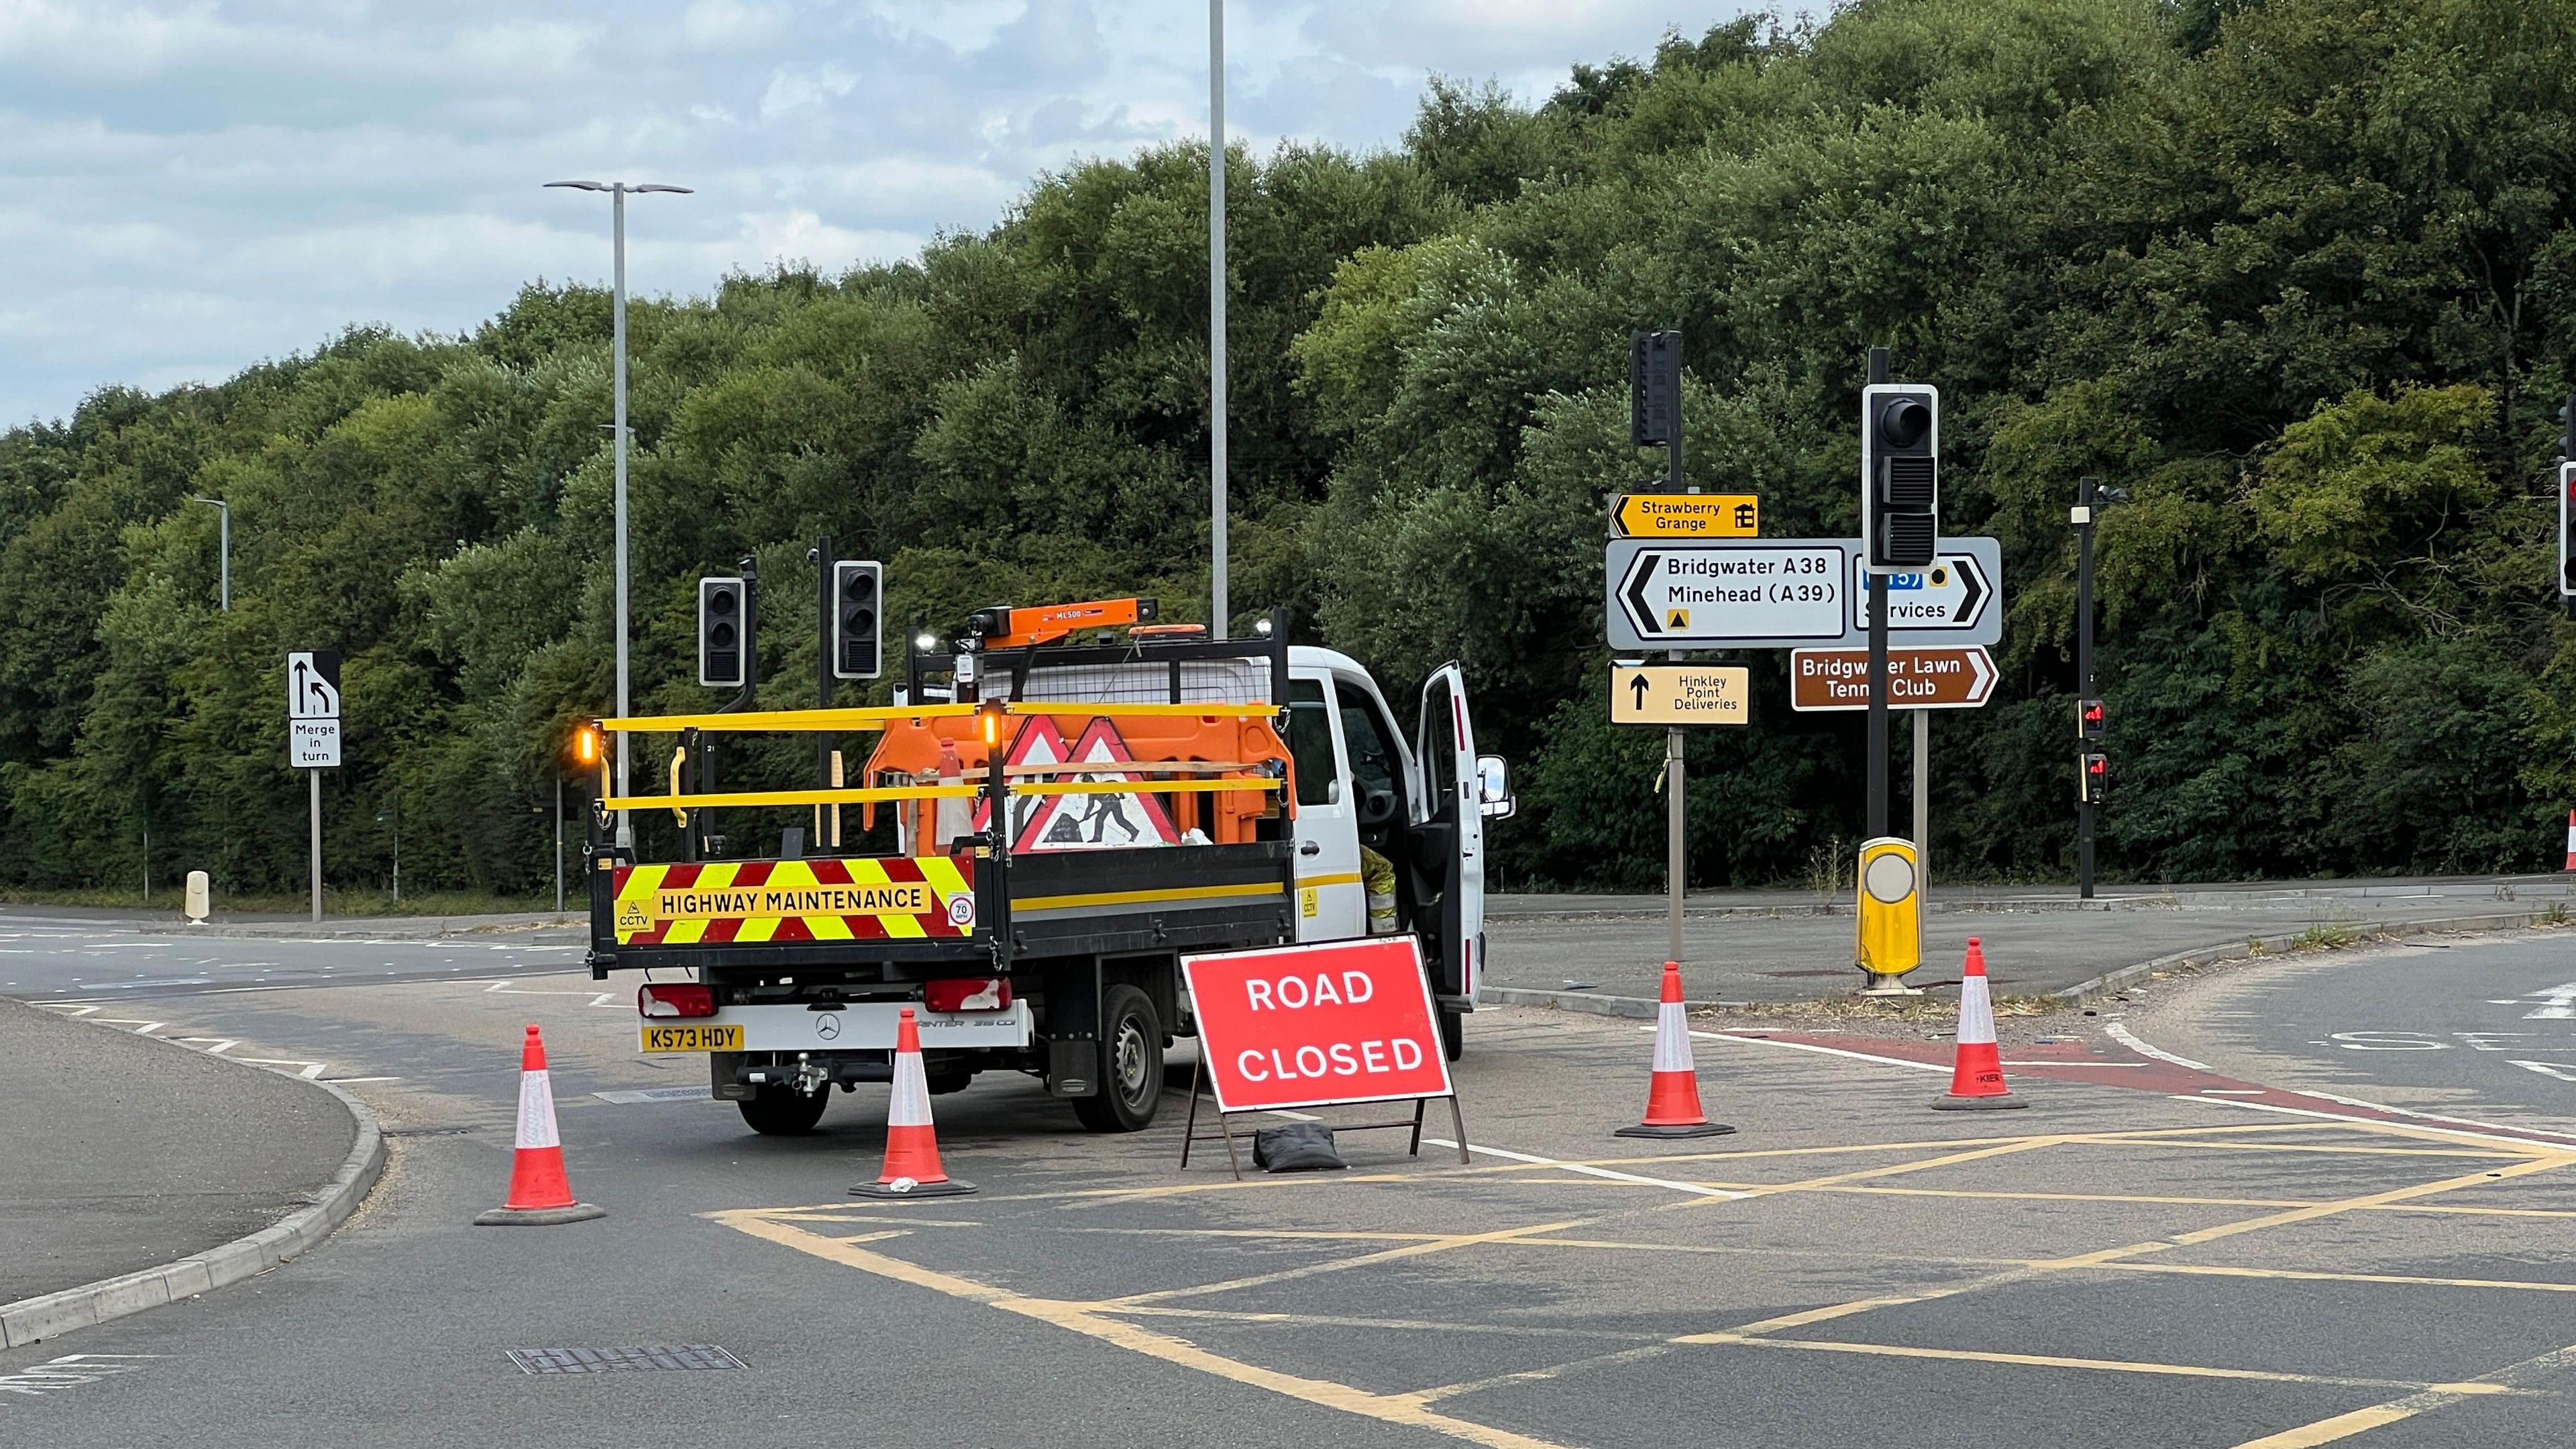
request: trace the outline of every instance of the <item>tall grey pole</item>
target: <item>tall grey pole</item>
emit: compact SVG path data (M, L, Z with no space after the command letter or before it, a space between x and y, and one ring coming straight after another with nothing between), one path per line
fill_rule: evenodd
M555 910L558 914L565 910L565 829L563 803L564 783L559 773L555 785L554 827L555 839L554 859L555 873Z
M1683 959L1684 906L1686 891L1686 854L1685 733L1680 727L1667 730L1666 780L1667 788L1668 960L1678 963ZM1679 357L1675 358L1674 412L1668 446L1668 491L1684 492L1684 452L1679 380ZM1684 662L1684 651L1668 651L1669 662Z
M1229 606L1228 531L1226 240L1226 148L1224 118L1224 0L1209 0L1211 146L1209 168L1210 228L1210 368L1212 599L1211 634L1214 639L1227 639Z
M615 674L616 710L621 719L630 715L630 633L629 600L627 290L625 236L625 183L617 183L612 188L613 226L613 260L614 606L616 641ZM617 785L620 796L631 796L630 751L620 749L617 755ZM618 844L632 846L632 825L627 811L618 812Z
M659 183L635 184L569 180L545 183L546 188L568 188L609 194L612 199L613 233L613 426L614 485L613 496L614 614L616 665L616 711L621 718L631 713L628 524L627 300L624 205L627 194L690 194L689 188ZM615 790L620 797L631 795L631 766L625 750L617 757ZM617 811L616 844L632 848L633 834L629 812Z
M2078 540L2077 661L2079 699L2092 697L2095 688L2093 596L2094 592L2093 511L2097 495L2097 479L2087 476L2079 478L2077 507L2073 510ZM2080 900L2094 898L2094 806L2083 794L2083 782L2079 778L2077 859ZM2085 746L2079 734L2079 756Z
M1866 740L1866 834L1873 839L1888 835L1888 750L1889 746L1888 671L1888 629L1885 575L1872 572L1866 577L1869 593L1868 663L1869 689ZM1867 381L1875 385L1889 381L1889 354L1886 348L1871 347L1867 356Z
M320 772L319 768L308 770L309 790L309 828L311 921L318 925L323 919L322 839Z

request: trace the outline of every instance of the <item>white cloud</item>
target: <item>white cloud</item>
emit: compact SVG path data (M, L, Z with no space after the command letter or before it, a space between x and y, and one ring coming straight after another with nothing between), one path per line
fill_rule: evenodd
M640 292L706 293L727 273L804 259L827 269L911 255L937 232L991 225L1040 171L1206 133L1206 0L621 0L617 6L528 0L0 0L0 370L0 421L63 414L97 386L213 380L260 359L312 348L352 323L456 333L487 319L528 279L605 281L609 249L605 199L538 187L571 176L687 184L695 196L639 198L629 206L630 282ZM1500 79L1527 100L1542 97L1574 63L1648 54L1668 26L1694 32L1745 7L1735 0L1229 0L1229 137L1259 152L1287 137L1369 148L1400 136L1427 74Z

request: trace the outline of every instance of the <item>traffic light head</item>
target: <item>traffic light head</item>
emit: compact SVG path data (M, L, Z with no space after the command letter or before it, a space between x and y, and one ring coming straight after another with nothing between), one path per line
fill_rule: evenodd
M699 585L699 683L710 688L740 688L747 682L752 624L746 582L740 577L702 578Z
M1935 560L1938 534L1938 394L1936 388L1915 384L1870 384L1863 389L1862 516L1868 567L1875 572L1900 572L1926 568Z
M1630 363L1632 402L1632 443L1637 446L1661 446L1675 442L1679 432L1681 334L1676 330L1632 333ZM1672 486L1679 487L1679 479L1672 479Z
M2563 599L2576 599L2576 460L2562 461L2558 469L2560 564L2559 593Z
M878 561L854 560L834 564L832 637L834 677L844 679L875 679L882 673L883 565Z
M603 752L602 732L596 724L584 723L575 727L570 738L569 762L576 773L585 773L599 765Z
M2088 741L2099 740L2103 735L2105 720L2104 702L2097 698L2078 699L2078 738Z
M2105 802L2108 776L2108 756L2100 752L2079 753L2079 795L2084 802L2098 805Z

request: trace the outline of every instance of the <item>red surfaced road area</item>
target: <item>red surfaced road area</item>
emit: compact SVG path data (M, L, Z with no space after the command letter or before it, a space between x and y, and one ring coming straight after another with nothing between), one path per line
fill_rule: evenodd
M2007 1079L2035 1079L2103 1085L2311 1116L2449 1129L2576 1147L2576 1135L2395 1109L2332 1096L2265 1086L2199 1067L2146 1055L2116 1042L2073 1039L2006 1047L2003 1062ZM1949 1068L1953 1050L1945 1043L1916 1039L1863 1037L1839 1034L1738 1030L1713 1035L1750 1041L1772 1041L1897 1062Z

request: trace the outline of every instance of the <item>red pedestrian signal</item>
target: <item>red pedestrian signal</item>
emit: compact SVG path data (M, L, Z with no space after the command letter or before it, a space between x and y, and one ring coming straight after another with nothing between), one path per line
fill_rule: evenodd
M2105 720L2104 703L2101 699L2078 699L2078 731L2080 739L2089 741L2102 739Z
M2099 752L2088 752L2079 755L2079 798L2087 803L2098 805L2105 801L2108 775L2108 756Z

